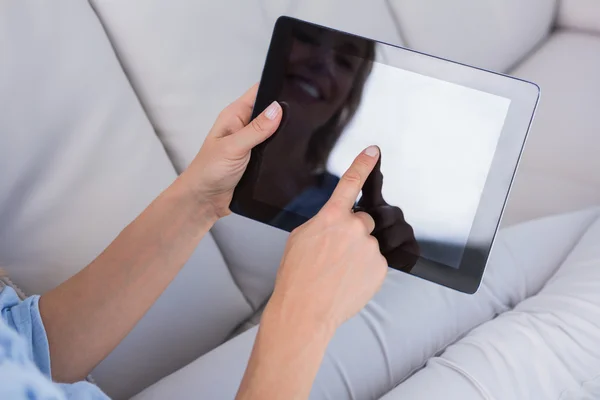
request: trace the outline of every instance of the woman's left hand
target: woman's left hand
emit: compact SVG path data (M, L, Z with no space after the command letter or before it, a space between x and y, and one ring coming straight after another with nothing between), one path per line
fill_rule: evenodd
M273 103L255 119L250 121L253 107L257 92L258 84L256 84L241 97L224 109L220 114L205 140L198 154L181 177L193 191L197 199L202 203L207 204L214 213L216 218L228 215L234 189L240 180L249 162L251 149L268 138L276 131L280 124L282 116L282 108L277 102Z

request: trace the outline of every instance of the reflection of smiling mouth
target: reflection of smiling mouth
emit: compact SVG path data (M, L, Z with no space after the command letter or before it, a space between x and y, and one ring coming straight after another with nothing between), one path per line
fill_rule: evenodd
M320 100L321 96L319 90L313 85L307 82L300 80L299 80L295 83L308 94L313 97Z
M314 100L324 100L325 98L324 94L317 84L311 80L310 80L298 75L290 75L288 78L290 82L296 87L304 94L310 98Z

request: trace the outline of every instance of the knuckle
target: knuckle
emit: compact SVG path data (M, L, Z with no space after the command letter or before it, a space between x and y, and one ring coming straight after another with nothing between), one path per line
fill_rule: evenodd
M365 227L364 223L359 217L355 217L350 219L350 229L355 233L364 233Z
M352 185L359 185L362 180L361 174L356 170L354 169L349 169L342 177L342 179L346 182Z
M240 153L240 149L243 147L238 137L230 137L222 138L225 139L221 141L222 145L223 152L229 157L236 157Z
M330 225L334 224L338 219L338 215L337 211L338 207L336 205L336 201L332 202L332 206L322 210L321 214L321 218L322 218L325 224Z
M232 105L230 104L221 111L218 116L218 120L220 120L224 122L227 121L231 120L232 116L233 116Z
M367 213L365 213L365 220L370 228L373 229L374 229L376 225L373 217Z
M328 201L327 206L322 208L322 212L323 214L329 216L327 217L332 217L337 214L338 210L340 210L343 206L343 200L337 197L336 198L332 198Z
M257 132L262 133L267 131L267 129L264 122L260 116L252 120L251 125L253 129Z
M393 211L394 215L397 220L404 221L405 219L405 217L403 211L398 207L394 207Z
M380 254L380 248L378 240L373 236L371 235L367 238L368 242L367 245L370 251L375 252Z
M370 168L372 163L371 158L366 158L369 157L361 153L356 159L356 165L360 168L366 168L364 169Z

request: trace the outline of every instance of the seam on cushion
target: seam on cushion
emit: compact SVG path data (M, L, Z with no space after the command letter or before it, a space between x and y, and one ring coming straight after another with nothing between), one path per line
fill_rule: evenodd
M181 172L177 168L173 160L175 158L169 151L157 133L156 125L148 112L128 72L124 62L119 55L115 42L116 42L112 37L98 10L94 6L93 1L87 0L88 4L96 16L103 30L112 49L116 59L129 83L130 87L134 94L144 114L152 126L155 136L158 140L166 154L173 168L178 176ZM240 293L242 297L251 310L254 312L254 308L243 291L240 288L240 286L232 274L229 265L230 265L219 243L210 230L208 233L220 254L222 260L226 267L232 281Z
M231 260L227 257L226 252L222 248L220 242L212 233L212 228L208 233L211 237L215 245L218 250L223 261L228 271L230 277L232 281L251 310L252 314L247 318L249 318L257 311L262 307L255 308L252 304L247 296L241 288L236 278L233 274L231 270Z
M580 382L580 386L579 389L583 391L584 386L588 384L589 383L598 383L598 386L599 392L595 393L591 393L591 395L598 394L600 394L600 374L599 374L590 379ZM566 395L571 395L567 392L571 391L568 389L564 389L560 394L559 396L559 400L561 400L565 399L570 400L574 399L574 397L563 397ZM574 393L577 394L579 393Z
M484 280L482 281L482 285L484 289L497 304L502 308L499 313L495 313L496 316L512 309L516 305L506 304L492 291L487 282L484 274ZM512 251L509 246L507 241L502 238L501 242L504 246L509 256L514 263L516 267L519 267L519 271L521 271L523 266L521 262L517 259ZM525 290L527 293L527 286ZM495 247L499 247L496 244ZM525 287L527 284L525 281ZM525 295L526 298L526 292Z
M445 359L439 357L431 360L432 363L437 363L450 369L456 372L469 382L479 393L485 400L494 400L494 398L484 387L478 380L462 368L456 364L446 359Z
M524 297L510 308L514 310L514 308L522 302L540 293L555 277L558 272L563 266L566 261L570 256L576 248L581 240L587 233L591 228L592 225L597 221L597 217L595 218L592 217L581 229L575 240L573 241L573 245L560 260L557 260L556 265L553 269L550 276L543 284L537 292L529 294L529 296L526 292ZM512 250L507 242L505 242L506 249L513 260L522 267L523 267L522 263L518 262L516 257L514 255ZM525 282L526 287L528 282ZM527 286L526 289L527 292Z
M144 115L150 123L152 127L154 135L158 140L166 154L176 174L178 175L183 171L179 171L174 162L175 157L169 151L161 139L157 132L157 125L152 118L137 89L123 59L120 57L118 49L115 43L117 42L112 36L107 26L101 16L101 13L96 8L91 0L87 0L87 2L97 19L104 32L108 42L112 49L115 57L123 73L126 78L135 97Z
M449 347L468 335L471 332L480 326L494 319L499 316L509 313L523 313L520 311L515 309L515 307L536 294L532 294L531 296L527 296L516 304L499 314L492 315L490 319L487 319L464 332L457 335L439 350L438 354L442 353ZM565 261L573 251L581 239L590 229L592 225L596 222L597 218L591 217L587 225L582 228L579 237L573 242L575 243L571 249L563 258L563 260L559 261L555 270L547 282L549 282L559 269L561 268ZM426 360L410 370L404 377L400 378L392 388L399 386L417 372L425 367L430 362L434 360L441 360L440 356ZM487 284L483 281L482 287L489 293L501 304L504 304L492 294ZM514 259L517 264L520 264L516 260L507 243L503 240L504 245L509 251L509 256ZM547 285L545 283L538 293Z
M534 56L547 44L554 34L551 26L548 30L547 34L542 38L534 45L531 48L526 54L516 60L505 69L506 74L514 74L515 70L519 68L527 61Z
M519 271L523 271L525 267L520 259L516 256L508 242L505 239L504 244L509 256L513 261L518 268L519 266ZM523 295L521 299L516 301L516 303L511 305L507 304L506 305L508 309L512 309L519 303L528 297L528 282L523 273L520 274L523 279L524 283L524 291ZM558 262L555 268L558 268L559 265Z
M506 72L511 74L539 51L549 40L557 29L558 14L559 8L559 3L563 0L555 0L553 9L552 14L551 21L547 29L546 35L542 38L524 55L515 61L505 69Z
M544 348L548 350L564 368L570 375L573 380L577 380L573 373L566 368L567 364L563 359L561 354L552 350L554 346L542 332L545 332L546 328L556 329L570 341L584 352L589 353L588 349L586 348L566 330L563 328L564 324L562 318L558 315L551 311L528 311L514 310L505 314L505 317L516 316L521 316L526 324L524 328L532 330L539 342L543 344ZM470 338L471 343L482 346L486 344L481 339ZM542 319L542 315L550 317L551 320ZM580 318L585 322L592 323L584 318Z
M564 0L555 0L553 9L552 14L552 22L550 26L550 30L549 33L551 34L556 30L559 28L559 19L560 9L562 5L563 1Z
M514 311L515 314L527 317L537 321L539 324L549 328L553 328L560 332L565 336L585 353L592 354L592 350L585 346L570 332L564 328L566 326L564 318L560 315L566 313L563 311L557 313L550 311L533 311ZM548 341L546 337L541 334L539 329L529 320L529 327L535 330L540 338L546 345L549 350L553 348L552 343ZM594 326L595 323L584 317L572 313L571 317L584 323ZM565 365L567 365L562 360L560 355L556 353L556 357ZM547 316L547 319L543 319L542 316Z
M557 31L565 32L569 32L592 37L596 38L600 38L600 31L587 28L583 28L570 26L562 26L557 29Z
M556 275L563 267L565 263L573 253L579 245L583 237L590 231L592 227L600 218L597 214L595 218L591 218L584 226L574 242L574 244L568 253L562 258L558 264L558 267L554 270L552 274L544 284L538 293L539 293L551 282L555 279Z
M391 4L389 0L384 0L386 8L389 13L392 20L394 24L395 30L400 39L401 47L405 46L408 48L412 48L408 42L406 36L404 36L402 28L394 8Z
M427 364L434 360L440 359L439 355L444 353L448 348L469 335L469 333L476 329L480 326L486 323L495 319L499 315L492 313L490 316L481 322L476 324L465 331L464 332L460 332L445 344L443 344L439 350L432 356L426 359L413 368L406 374L397 381L392 387L393 388L398 386L404 382L416 373L427 366Z

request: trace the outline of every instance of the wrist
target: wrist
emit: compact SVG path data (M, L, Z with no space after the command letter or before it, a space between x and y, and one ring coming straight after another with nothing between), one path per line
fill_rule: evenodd
M198 221L209 229L213 226L219 218L214 206L208 199L207 197L201 194L198 190L188 183L188 179L184 172L174 182L169 189L177 196L184 199L184 202L190 206L186 207L191 213L190 217Z
M328 343L334 335L337 327L333 320L324 316L319 316L315 313L310 312L309 309L302 304L296 304L286 307L281 301L277 301L274 295L269 302L263 314L260 324L270 330L282 332L285 334L290 330L292 335L315 338L319 342Z

